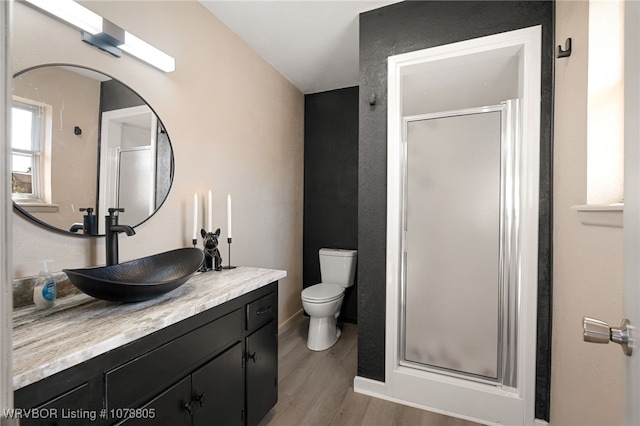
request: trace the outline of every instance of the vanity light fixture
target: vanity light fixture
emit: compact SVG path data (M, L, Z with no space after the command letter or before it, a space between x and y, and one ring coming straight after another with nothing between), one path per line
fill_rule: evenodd
M124 35L124 44L119 46L120 49L148 63L165 72L171 72L175 71L175 59L169 55L154 47L125 30Z
M117 57L121 57L123 51L163 71L168 72L175 72L175 59L90 10L72 0L23 0L27 3L58 18L82 31L82 41L92 45Z
M99 15L71 0L59 0L55 1L47 0L24 0L28 3L78 28L91 34L99 34L102 30L102 22L103 18Z

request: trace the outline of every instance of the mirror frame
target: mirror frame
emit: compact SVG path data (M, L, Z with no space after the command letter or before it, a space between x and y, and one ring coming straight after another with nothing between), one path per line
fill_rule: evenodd
M121 81L106 73L87 66L68 63L47 63L33 66L17 72L13 75L12 80L32 70L47 67L72 67L81 68L86 70L104 75L118 82L129 89L133 93L142 99L156 117L159 123L166 133L171 150L171 162L170 171L171 177L166 196L153 212L144 220L131 227L135 228L143 224L153 217L164 204L169 196L172 188L175 175L175 156L172 142L166 127L153 107L137 92L128 85ZM105 234L96 234L96 235L80 233L75 233L64 229L58 228L35 217L21 207L12 199L14 210L20 213L26 218L47 229L58 233L75 237L87 237L92 238L105 236ZM99 131L98 148L98 158L96 159L99 163L99 157L101 144ZM13 84L10 89L9 99L12 105L13 93ZM96 206L99 202L98 198L99 194L96 194ZM98 184L95 191L99 191ZM11 174L11 169L7 171ZM98 175L97 179L99 179L99 170ZM9 140L11 139L9 134Z

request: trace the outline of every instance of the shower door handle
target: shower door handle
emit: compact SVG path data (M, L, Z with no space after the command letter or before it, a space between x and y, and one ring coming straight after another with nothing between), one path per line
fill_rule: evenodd
M630 345L629 330L630 332L630 321L624 318L619 328L611 327L605 322L594 318L584 317L583 320L583 340L587 342L608 344L611 341L620 344L625 355L631 356L632 352L632 348Z

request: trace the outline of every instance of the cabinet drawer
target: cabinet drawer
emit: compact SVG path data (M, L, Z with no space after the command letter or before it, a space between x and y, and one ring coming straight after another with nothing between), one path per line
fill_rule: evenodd
M20 420L20 426L57 426L86 425L91 420L91 416L95 411L90 410L89 395L89 385L85 383L54 399L36 408L43 418L25 418Z
M135 408L172 383L183 377L224 347L242 338L242 325L241 310L239 309L201 327L123 365L105 373L106 403L108 409L129 408Z
M271 293L251 303L247 304L247 321L246 323L247 331L251 332L275 318L277 311L277 293Z

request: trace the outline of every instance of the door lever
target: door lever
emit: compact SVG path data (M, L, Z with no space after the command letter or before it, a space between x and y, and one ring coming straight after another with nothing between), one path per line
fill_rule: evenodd
M632 352L632 348L630 344L629 332L630 328L630 321L624 318L619 328L611 327L606 322L596 319L587 317L583 317L583 340L587 342L608 344L611 341L620 344L625 355L631 356Z

